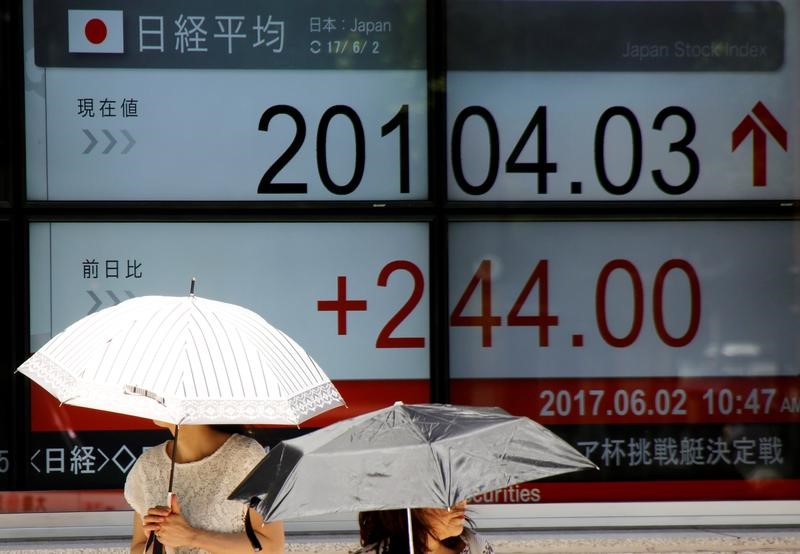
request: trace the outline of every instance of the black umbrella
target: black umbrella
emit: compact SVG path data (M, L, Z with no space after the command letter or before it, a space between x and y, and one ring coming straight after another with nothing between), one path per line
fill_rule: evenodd
M266 522L331 513L405 508L448 507L473 496L515 484L583 469L597 468L594 464L549 430L528 418L513 416L500 409L434 404L396 405L338 422L300 437L280 442L230 495L230 499L252 502Z

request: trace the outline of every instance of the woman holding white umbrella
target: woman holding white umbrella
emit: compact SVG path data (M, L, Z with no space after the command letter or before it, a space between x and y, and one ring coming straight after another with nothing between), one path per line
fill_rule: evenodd
M262 526L262 518L241 503L228 504L226 496L265 454L258 443L211 426L259 424L295 425L344 403L334 385L308 353L290 337L255 313L241 306L194 296L194 279L188 296L139 296L81 318L49 341L17 369L65 404L163 421L176 438L141 455L126 486L126 496L136 511L132 551L152 541L157 554L166 543L172 552L248 552L261 549L256 531L246 533L249 514L268 551L283 551L282 525ZM177 497L167 495L173 493L173 476L177 485Z
M180 429L180 444L174 456L174 471L172 461L175 441L168 441L145 452L137 461L126 480L125 497L135 511L131 544L131 554L140 554L146 549L151 532L155 534L159 543L167 547L167 552L176 554L210 552L249 553L256 551L279 553L285 548L282 522L263 523L260 515L244 503L227 500L228 494L264 456L264 450L256 440L239 433L230 433L237 426L215 425L182 425ZM163 506L164 485L168 477L171 483L170 506ZM155 422L166 427L175 435L176 425Z

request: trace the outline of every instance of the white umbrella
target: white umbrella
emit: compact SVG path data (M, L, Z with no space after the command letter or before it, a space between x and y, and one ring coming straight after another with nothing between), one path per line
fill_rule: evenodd
M84 317L50 340L18 369L65 404L125 414L177 424L296 424L344 403L338 391L310 355L293 340L254 312L240 306L190 295L184 297L148 296L134 298Z
M176 424L168 491L172 491L179 427L184 424L298 424L320 413L344 404L340 394L310 355L293 340L254 312L240 306L194 296L194 278L190 294L184 297L148 296L134 298L82 318L51 339L18 369L65 404L125 414ZM253 548L260 547L251 531L248 511L245 523ZM145 551L157 539L151 533ZM154 551L161 552L161 544Z

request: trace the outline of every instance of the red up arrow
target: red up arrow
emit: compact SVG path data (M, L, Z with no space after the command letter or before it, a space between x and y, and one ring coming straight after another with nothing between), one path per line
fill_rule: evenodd
M732 134L732 152L738 147L749 134L753 134L753 186L766 186L767 181L766 146L766 132L748 113L734 130ZM779 145L786 151L788 147L787 133L784 128L764 105L760 100L751 111Z

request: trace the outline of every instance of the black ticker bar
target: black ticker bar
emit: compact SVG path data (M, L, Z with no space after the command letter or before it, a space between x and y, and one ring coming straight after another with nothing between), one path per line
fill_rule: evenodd
M547 427L598 465L599 471L582 471L542 480L559 482L582 481L596 482L639 481L652 481L795 479L800 477L800 444L794 423L774 423L712 424L695 423L691 424L621 425L552 425Z

